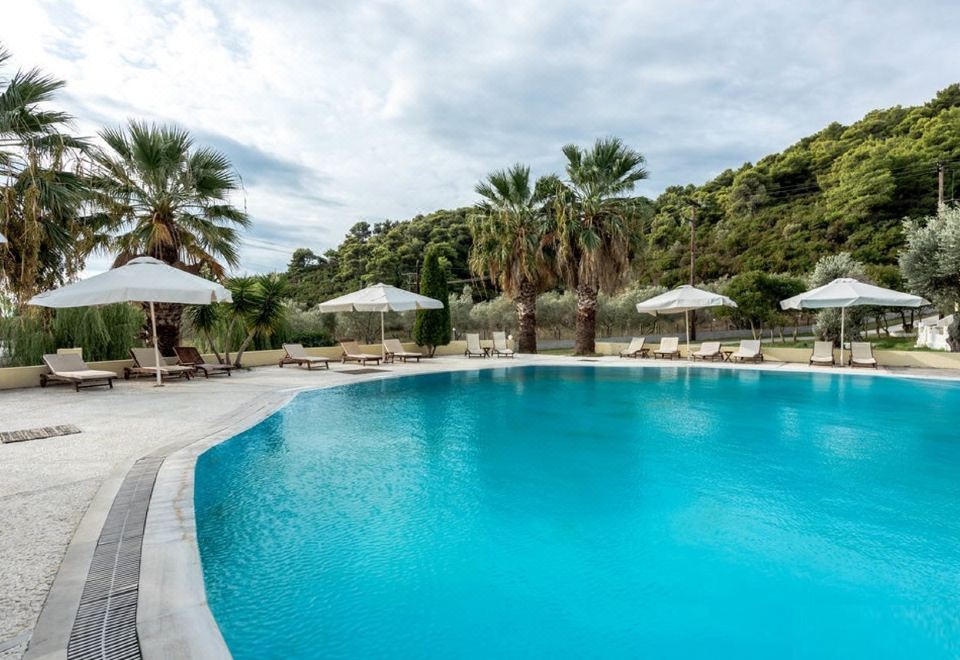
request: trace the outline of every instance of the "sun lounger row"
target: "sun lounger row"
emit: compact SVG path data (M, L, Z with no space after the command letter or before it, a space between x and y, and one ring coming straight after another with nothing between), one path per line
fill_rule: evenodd
M493 355L499 358L510 358L514 357L515 353L507 344L506 332L492 332L493 347L481 347L480 334L466 334L466 340L467 346L463 355L469 358L476 357L485 358Z
M123 375L124 379L136 378L142 376L155 376L159 370L162 379L176 378L189 379L198 373L203 373L206 378L219 374L230 376L235 365L206 362L196 347L174 347L179 364L158 363L153 348L139 347L130 349L130 355L134 365L124 368ZM82 388L101 386L113 388L113 381L119 377L115 372L90 369L79 354L45 354L42 359L51 373L41 375L41 387L53 383L72 383L77 391ZM350 362L379 364L381 360L392 362L398 359L404 362L411 360L418 361L423 357L422 353L405 350L398 339L386 339L384 343L384 356L364 353L355 341L340 341L342 353L341 362ZM290 364L305 366L310 370L316 367L329 369L330 358L310 355L301 344L283 344L284 355L279 362L280 367Z
M691 357L695 360L702 360L763 361L761 342L757 340L741 340L739 348L735 351L722 351L720 341L703 342L698 350L691 353ZM621 358L645 358L651 355L657 358L668 359L678 359L680 355L678 337L665 337L660 340L659 346L655 349L648 348L644 337L634 337L627 348L619 353Z
M423 357L422 353L405 350L398 339L384 339L383 344L383 356L363 352L357 341L340 341L341 352L341 363L356 362L364 366L368 363L380 364L381 361L388 362L394 362L398 359L404 362L411 360L419 361ZM281 368L286 364L306 365L309 371L315 366L329 369L330 359L325 357L309 355L304 347L300 344L282 344L285 354L278 363Z
M207 378L218 373L229 375L234 366L225 364L213 364L205 362L196 347L175 347L179 365L170 365L165 363L158 365L153 348L130 348L130 354L134 366L124 368L124 378L144 376L156 376L158 369L162 378L182 378L189 379L198 372L202 372ZM112 389L114 380L119 377L117 373L89 368L80 355L73 353L43 355L43 361L51 373L41 375L41 386L44 387L51 383L66 383L73 384L76 390L87 387L106 386Z
M763 362L763 354L760 340L741 340L737 351L725 351L721 349L721 343L717 341L707 341L702 343L698 350L692 352L691 356L694 360L729 361L746 361ZM634 337L627 348L619 353L621 358L644 358L652 355L658 358L673 359L680 357L678 346L679 337L666 337L662 339L657 349L652 350L645 345L645 338ZM873 353L872 345L868 342L851 342L847 364L853 367L866 367L879 368ZM816 341L808 364L831 366L836 365L833 342L825 341Z
M850 351L847 364L852 367L878 368L878 364L873 354L872 344L868 342L850 342ZM830 341L816 341L809 360L810 366L836 366L836 361L834 350L834 343Z

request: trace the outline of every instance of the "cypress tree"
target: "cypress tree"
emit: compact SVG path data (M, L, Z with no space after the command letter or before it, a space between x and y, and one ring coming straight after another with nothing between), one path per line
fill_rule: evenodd
M420 287L420 294L443 302L443 308L434 310L417 310L414 328L414 339L418 345L427 347L430 357L434 355L436 347L449 344L451 339L451 324L449 306L449 298L446 274L440 263L439 256L435 249L429 249L426 254L421 274Z

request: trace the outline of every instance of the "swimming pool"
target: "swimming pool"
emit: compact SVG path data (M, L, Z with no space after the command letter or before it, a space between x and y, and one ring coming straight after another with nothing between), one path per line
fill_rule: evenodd
M675 368L516 367L382 380L305 393L256 427L205 452L197 462L195 495L199 542L209 604L236 658L351 657L957 657L960 647L960 389L955 383L866 376Z

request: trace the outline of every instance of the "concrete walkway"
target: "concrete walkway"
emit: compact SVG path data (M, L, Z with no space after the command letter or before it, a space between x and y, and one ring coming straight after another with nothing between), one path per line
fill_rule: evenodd
M384 372L361 375L348 373L358 367L337 365L329 371L268 367L236 373L230 378L196 379L188 382L172 381L162 388L154 388L149 380L118 381L114 390L90 389L76 393L68 386L0 392L0 431L66 424L79 426L81 434L0 445L0 655L3 659L20 657L26 648L38 616L69 545L88 507L104 484L123 475L137 459L170 445L185 446L230 428L268 401L281 402L299 390L348 383L385 376ZM439 358L418 364L385 365L388 374L396 375L526 364L586 365L573 357L522 356L515 360ZM687 362L601 358L589 363L600 367L658 366L686 366ZM698 363L695 368L734 368L808 372L807 366L778 363L739 366ZM897 370L896 375L958 379L960 373L937 370ZM860 376L878 375L874 372L859 371Z

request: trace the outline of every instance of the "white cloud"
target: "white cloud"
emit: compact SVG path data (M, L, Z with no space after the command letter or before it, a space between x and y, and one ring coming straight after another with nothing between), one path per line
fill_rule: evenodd
M652 175L641 191L653 195L668 185L700 182L724 169L775 151L835 120L850 122L876 106L920 103L954 80L958 69L950 27L960 18L959 6L936 2L852 2L818 5L772 2L613 2L588 5L571 1L348 3L172 0L166 1L23 0L5 8L0 36L23 66L38 65L69 82L64 106L78 117L79 130L91 135L105 122L116 124L135 117L178 122L232 155L247 183L246 202L256 224L243 251L245 269L253 271L284 266L287 252L304 245L320 251L336 245L349 226L358 220L395 219L472 202L474 182L490 170L523 160L543 172L560 170L560 145L615 133L646 154Z

